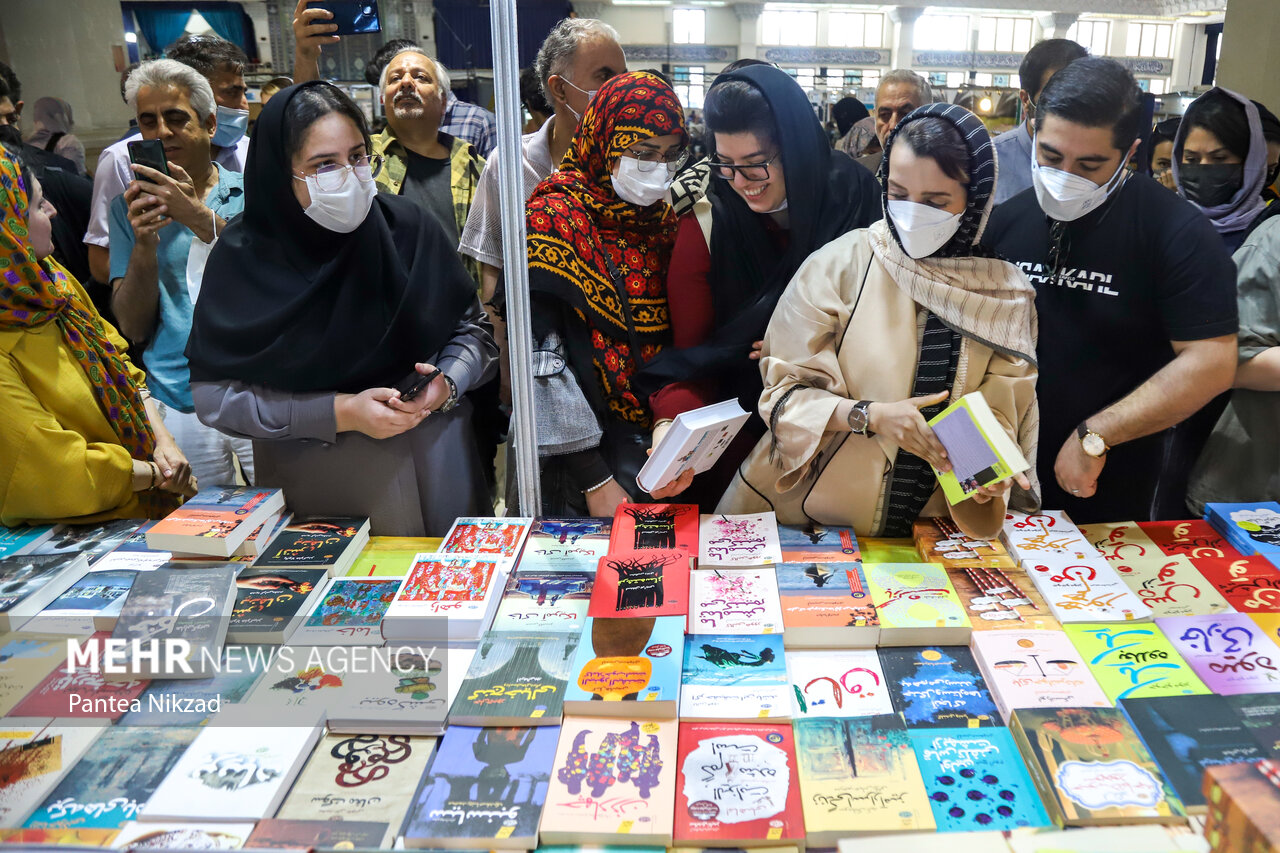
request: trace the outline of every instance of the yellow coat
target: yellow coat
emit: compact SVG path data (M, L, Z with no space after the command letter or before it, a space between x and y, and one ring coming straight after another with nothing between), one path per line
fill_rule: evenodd
M144 517L137 495L132 490L132 458L120 442L98 402L89 379L71 351L56 321L32 328L0 327L0 525L16 526L22 523L95 522L107 519ZM109 338L123 354L128 346L114 329L104 322ZM145 387L145 374L130 362L131 376L140 387ZM93 306L86 292L71 279L85 306Z

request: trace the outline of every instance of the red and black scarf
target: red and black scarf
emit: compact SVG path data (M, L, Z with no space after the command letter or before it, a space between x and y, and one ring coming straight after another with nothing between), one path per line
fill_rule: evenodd
M532 292L561 299L587 324L596 376L609 414L625 422L648 427L651 413L630 389L631 374L669 342L670 326L665 279L676 230L676 216L665 200L643 208L620 199L612 189L611 174L617 160L638 142L658 136L685 133L682 107L670 86L652 74L638 72L619 75L603 85L587 108L559 170L538 185L527 205L527 248ZM621 293L615 284L610 265L617 270L623 286Z

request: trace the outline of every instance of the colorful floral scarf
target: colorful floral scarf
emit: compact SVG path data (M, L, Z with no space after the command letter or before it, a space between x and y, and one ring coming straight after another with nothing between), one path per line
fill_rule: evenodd
M28 238L29 190L15 161L0 151L0 327L34 328L50 321L57 323L71 351L89 379L98 402L121 443L134 459L149 460L154 452L155 440L138 386L132 380L126 358L107 337L102 318L82 300L70 282L70 275L52 259L38 260ZM178 506L177 496L155 495L161 505L153 509L166 512Z
M643 208L620 199L612 188L611 173L619 157L638 142L657 136L685 133L683 111L672 88L653 74L639 72L619 75L603 85L586 110L560 168L537 187L527 206L527 244L531 290L563 300L585 320L590 333L592 360L609 414L625 422L648 427L649 409L630 389L630 376L669 341L670 323L666 292L666 275L678 219L665 201ZM611 264L623 282L623 293L615 286Z

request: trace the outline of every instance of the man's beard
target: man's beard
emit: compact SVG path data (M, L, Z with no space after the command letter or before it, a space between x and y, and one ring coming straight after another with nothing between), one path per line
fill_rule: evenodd
M398 96L392 102L392 111L397 119L415 120L424 118L426 114L426 103L416 96Z

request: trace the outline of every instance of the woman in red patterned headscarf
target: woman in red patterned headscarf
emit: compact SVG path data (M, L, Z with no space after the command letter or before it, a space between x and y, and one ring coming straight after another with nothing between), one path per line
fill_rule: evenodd
M528 255L534 337L535 409L538 421L544 514L610 516L618 503L643 497L634 479L645 458L652 414L630 387L630 377L671 339L665 281L677 220L667 201L667 190L686 149L683 109L670 86L652 73L621 74L601 86L583 116L560 169L537 187L527 206Z

